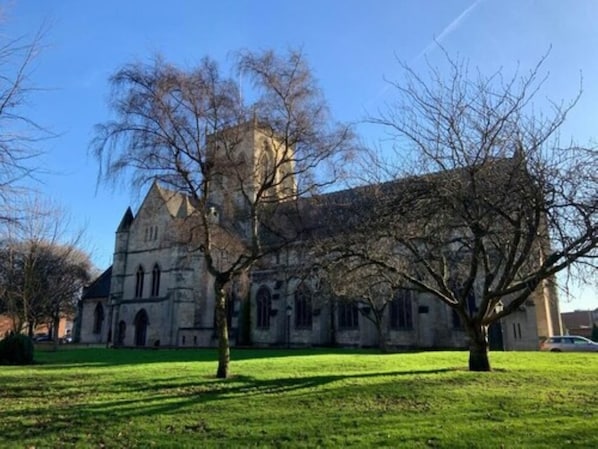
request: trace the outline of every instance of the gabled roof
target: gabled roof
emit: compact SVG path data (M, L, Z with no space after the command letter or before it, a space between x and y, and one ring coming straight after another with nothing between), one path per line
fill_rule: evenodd
M194 209L191 199L185 194L171 190L161 186L156 182L154 182L150 191L149 196L152 190L155 190L166 207L172 218L183 218L191 214Z
M177 218L183 218L187 217L192 214L192 213L195 209L192 205L190 199L186 196L184 196L181 202L180 206L176 215Z
M111 266L106 270L97 278L93 282L83 289L82 300L92 298L97 298L108 297L110 292L111 279L112 271L112 266Z
M128 231L131 225L134 220L134 217L132 211L130 207L128 207L117 229L117 232L124 232Z

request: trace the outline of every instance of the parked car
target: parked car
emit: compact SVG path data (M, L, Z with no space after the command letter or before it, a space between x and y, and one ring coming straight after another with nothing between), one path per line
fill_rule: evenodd
M598 352L598 344L584 337L567 335L569 336L555 336L547 338L540 346L540 350L544 351L559 352Z
M33 338L34 341L37 342L45 342L52 341L52 338L47 334L36 334Z

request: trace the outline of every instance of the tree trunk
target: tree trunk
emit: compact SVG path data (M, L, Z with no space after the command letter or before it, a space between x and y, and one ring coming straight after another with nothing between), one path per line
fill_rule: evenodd
M381 353L385 354L389 351L388 350L386 343L386 337L385 333L382 328L382 322L377 321L375 324L378 336L378 343Z
M53 317L53 336L52 334L53 340L53 351L57 351L58 350L59 340L59 333L60 317L61 316L57 315Z
M469 350L469 370L471 371L486 372L491 370L489 358L488 326L476 322L472 323L466 324L470 339Z
M226 293L224 289L224 283L215 280L214 286L215 296L215 307L216 321L218 340L218 366L216 376L224 379L228 377L229 373L230 352L226 305Z

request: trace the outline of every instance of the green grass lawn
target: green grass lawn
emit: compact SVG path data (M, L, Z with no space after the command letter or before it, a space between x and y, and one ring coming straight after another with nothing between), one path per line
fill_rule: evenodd
M492 353L493 373L466 372L467 352L430 352L382 355L372 352L348 350L233 350L232 378L224 381L215 379L216 355L214 350L126 350L61 348L57 353L37 351L37 364L30 367L0 367L0 448L88 447L93 448L150 447L249 447L312 448L316 447L471 448L598 448L598 354Z

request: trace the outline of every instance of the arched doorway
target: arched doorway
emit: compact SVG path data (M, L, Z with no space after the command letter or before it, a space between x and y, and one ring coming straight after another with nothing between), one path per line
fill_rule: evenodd
M500 321L496 321L490 325L488 331L489 349L492 351L504 351L504 345L502 327Z
M134 323L135 325L135 346L145 346L146 343L147 329L149 322L148 316L145 310L146 309L142 309L136 314Z
M125 321L121 320L118 325L118 331L117 335L116 344L118 346L123 346L124 344L126 333L126 325Z

